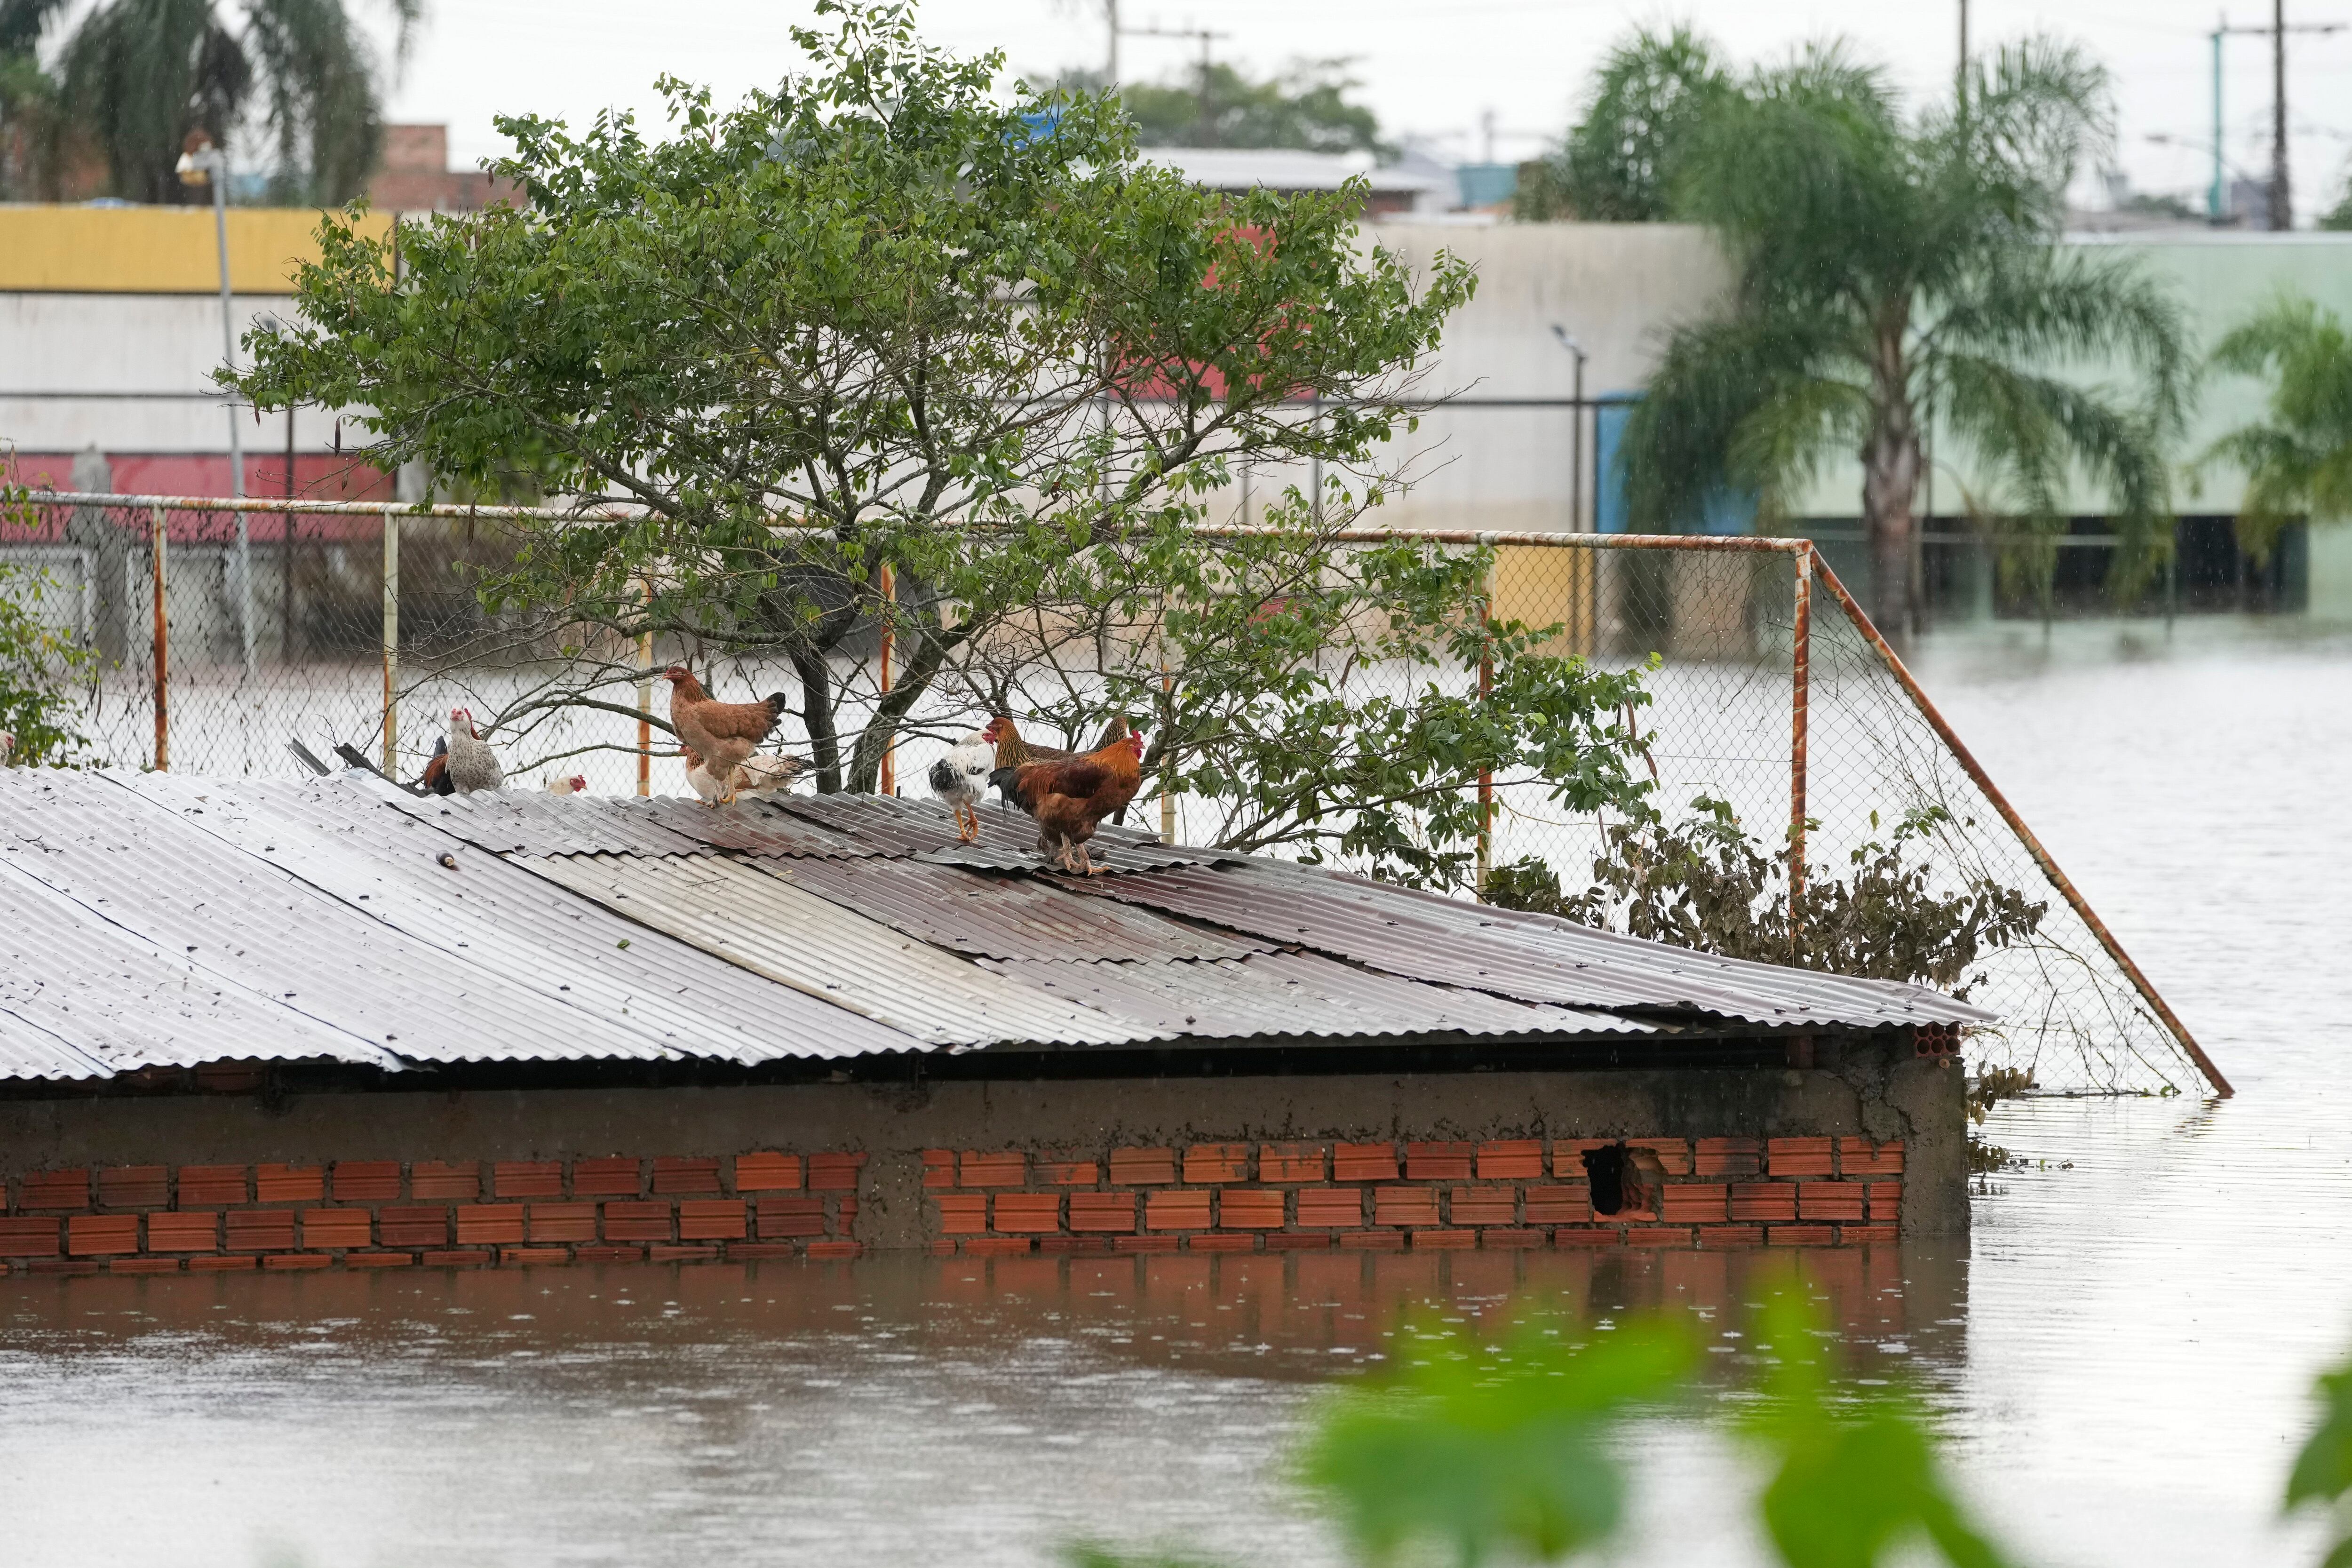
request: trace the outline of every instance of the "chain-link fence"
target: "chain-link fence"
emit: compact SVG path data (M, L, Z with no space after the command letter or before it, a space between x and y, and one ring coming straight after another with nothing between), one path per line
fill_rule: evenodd
M683 765L666 730L639 718L667 711L652 669L700 648L650 645L553 612L487 614L473 591L478 570L506 561L517 544L498 510L253 502L253 510L163 498L39 496L0 547L0 561L47 578L39 612L95 651L79 716L92 758L106 764L227 775L299 775L298 746L331 765L358 755L405 780L419 775L454 708L466 708L501 749L512 788L580 776L594 793L684 793ZM1943 894L2014 889L2044 908L2029 935L1976 953L1962 982L2005 1023L1971 1045L1976 1062L2031 1070L2043 1088L2121 1092L2222 1084L2200 1051L1986 778L1808 542L1793 540L1482 533L1431 536L1444 548L1491 548L1490 615L1549 630L1545 649L1619 669L1661 661L1644 679L1651 704L1629 716L1643 733L1654 801L1670 820L1716 801L1769 856L1801 831L1797 876L1830 880L1849 874L1855 853L1913 824L1906 848ZM1485 868L1539 864L1565 889L1583 889L1612 848L1608 824L1557 807L1539 782L1496 778ZM944 748L979 722L969 690L945 682L912 711L893 752L893 774L911 795ZM847 741L888 686L887 642L877 629L840 644L832 660ZM1476 669L1347 660L1334 677L1343 697L1436 685L1475 690ZM1217 803L1143 798L1139 814L1192 842L1217 837ZM723 664L723 695L746 696L793 684L780 658ZM997 689L1015 705L1090 675L1060 657ZM806 749L789 715L779 749Z

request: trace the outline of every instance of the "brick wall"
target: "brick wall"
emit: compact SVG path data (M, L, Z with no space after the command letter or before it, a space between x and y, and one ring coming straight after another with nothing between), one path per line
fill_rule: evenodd
M110 1166L37 1171L0 1187L0 1266L13 1272L158 1272L538 1263L856 1256L853 1232L864 1153L759 1151L730 1157L600 1157L557 1161L349 1161L306 1164Z
M1362 1142L1213 1143L1083 1152L925 1150L923 1178L934 1254L1246 1252L1349 1248L1370 1250L1633 1247L1688 1249L1768 1245L1848 1246L1896 1239L1903 1187L1904 1144L1828 1137ZM1607 1215L1595 1211L1583 1153L1621 1142L1654 1155L1664 1179L1642 1193L1643 1205Z

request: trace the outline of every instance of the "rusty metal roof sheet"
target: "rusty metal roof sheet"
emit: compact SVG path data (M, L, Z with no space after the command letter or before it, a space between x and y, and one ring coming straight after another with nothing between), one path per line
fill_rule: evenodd
M920 1048L921 1041L778 985L691 945L645 929L533 876L523 867L455 842L424 820L389 808L373 794L331 783L213 782L149 774L124 777L127 787L341 904L495 977L515 995L532 996L556 1009L541 1026L562 1029L572 1009L593 1010L604 1024L635 1033L652 1052L741 1062ZM471 1056L493 1060L510 1054L503 1041L487 1040Z
M643 818L661 828L709 847L764 857L870 857L879 853L875 847L802 819L772 805L748 799L717 807L695 799L659 795L646 800L630 797L586 797L591 809L611 809Z
M1192 959L1239 958L1272 947L1262 939L1189 925L1145 910L1108 900L1075 898L1035 878L978 874L921 858L764 863L770 873L936 946L977 956L1052 962L1104 961L1158 963Z
M1108 1046L1165 1037L994 974L752 866L721 858L674 859L602 855L531 860L530 869L641 923L668 932L761 974L939 1046L966 1047L1009 1042Z
M695 855L710 853L703 841L668 829L641 813L625 810L615 797L556 796L532 791L505 790L449 796L415 796L360 773L345 775L354 786L371 790L381 801L487 850L531 856L604 853L647 855Z
M1405 977L1475 988L1528 1000L1615 1010L1696 1012L1755 1024L1865 1026L1990 1022L1997 1016L1919 986L1843 977L1718 957L1539 918L1496 919L1503 911L1433 897L1413 897L1383 884L1265 860L1235 865L1184 868L1088 882L1056 878L1061 885L1312 948Z
M777 795L772 803L784 812L827 827L869 847L865 852L993 870L1034 871L1045 864L1036 847L1038 830L1031 818L1002 805L984 805L979 811L980 840L969 845L959 842L951 812L936 800L868 795ZM1107 823L1098 827L1095 842L1097 857L1117 871L1204 862L1234 858L1219 851L1160 845L1154 836Z

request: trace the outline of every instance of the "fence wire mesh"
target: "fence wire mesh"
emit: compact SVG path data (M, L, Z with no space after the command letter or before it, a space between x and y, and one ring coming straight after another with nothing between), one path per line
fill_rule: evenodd
M638 713L666 711L650 669L699 648L645 646L549 612L486 613L473 589L477 571L505 560L515 541L493 518L310 506L247 512L118 497L37 498L0 549L18 598L37 582L37 613L96 653L78 691L88 761L212 775L303 776L292 742L333 765L342 746L405 780L420 774L453 708L466 707L503 753L510 787L533 788L577 776L595 794L687 794L675 742ZM1847 604L1822 589L1817 555L1738 540L1683 540L1672 550L1567 534L1492 544L1488 613L1549 631L1543 649L1618 670L1648 665L1644 766L1669 821L1719 801L1768 853L1785 844L1801 787L1807 878L1834 878L1906 818L1924 822L1911 845L1937 889L2013 888L2045 908L2030 937L1979 954L1965 977L1969 996L2004 1019L1970 1043L1973 1062L2029 1071L2043 1089L2130 1093L2200 1087L2195 1050L1988 792ZM1539 862L1568 889L1584 889L1610 848L1606 823L1560 809L1537 780L1496 778L1488 859L1494 867ZM910 715L892 756L900 792L919 795L928 765L981 721L971 683L942 682ZM1475 668L1347 662L1333 671L1341 695L1401 697L1428 686L1475 691ZM1092 670L1066 658L994 678L1017 714L1150 649L1101 647ZM848 739L884 689L878 636L846 642L833 659ZM1213 842L1223 819L1215 802L1145 795L1138 815L1191 842ZM793 686L781 659L720 663L713 686L739 697ZM1802 742L1793 723L1800 646L1810 675ZM806 738L790 714L774 749L805 754ZM1799 576L1811 575L1809 626L1799 635Z

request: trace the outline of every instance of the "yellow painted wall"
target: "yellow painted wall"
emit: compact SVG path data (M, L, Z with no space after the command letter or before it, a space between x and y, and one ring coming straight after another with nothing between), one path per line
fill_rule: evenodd
M215 293L219 288L214 215L210 207L101 207L73 205L0 205L0 292ZM316 258L319 213L311 209L230 208L226 215L232 287L239 295L290 294L296 258ZM390 216L370 214L364 224L375 233L389 226Z

